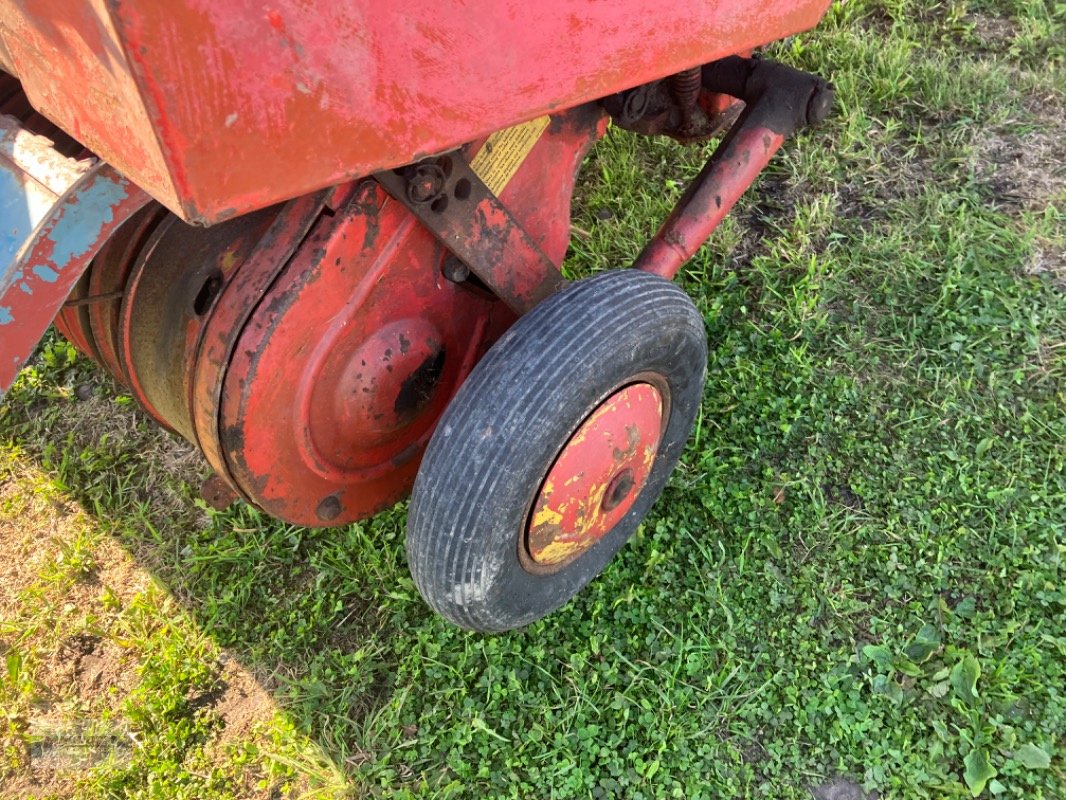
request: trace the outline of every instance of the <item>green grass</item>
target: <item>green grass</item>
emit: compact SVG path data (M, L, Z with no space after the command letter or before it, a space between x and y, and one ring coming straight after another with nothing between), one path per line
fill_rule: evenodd
M95 727L85 737L111 744L52 792L75 797L448 797L629 798L810 797L809 787L842 775L887 798L1064 797L1066 739L1066 178L1062 173L1066 102L1066 5L1026 0L951 2L853 0L835 4L819 30L773 47L774 57L834 77L840 110L826 125L793 141L678 279L705 315L710 341L709 377L699 424L678 472L643 528L604 575L563 610L521 632L490 637L462 633L426 610L405 571L402 506L345 530L315 531L284 526L246 507L209 514L193 500L194 456L153 427L63 342L51 337L0 409L1 479L19 490L0 509L0 520L34 519L73 497L88 513L69 512L70 529L24 566L18 601L0 623L7 661L0 685L3 759L10 781L30 773L41 711ZM580 182L569 271L576 276L629 263L701 164L706 152L611 131L590 157ZM45 675L45 665L80 635L121 649L129 683L79 709ZM228 656L253 673L278 703L256 727L224 741L227 718L210 701L226 673ZM155 576L137 589L111 582L102 566L116 540ZM76 403L74 386L94 382L94 400Z

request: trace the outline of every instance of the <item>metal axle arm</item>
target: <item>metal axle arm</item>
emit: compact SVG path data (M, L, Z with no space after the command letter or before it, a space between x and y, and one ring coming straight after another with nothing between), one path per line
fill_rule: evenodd
M705 66L702 71L703 90L734 96L745 103L745 109L659 230L634 263L633 267L672 279L684 262L693 256L764 168L789 135L801 128L822 122L831 108L835 94L832 85L816 76L767 60L730 57Z

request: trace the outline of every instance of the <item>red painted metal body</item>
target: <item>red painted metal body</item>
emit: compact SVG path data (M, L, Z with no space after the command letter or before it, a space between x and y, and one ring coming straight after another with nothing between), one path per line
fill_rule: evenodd
M216 472L208 492L215 503L238 495L286 522L336 526L373 514L406 495L444 408L487 349L518 317L564 286L560 268L570 240L569 205L577 169L612 117L621 127L692 141L706 139L741 113L715 154L634 266L671 278L705 240L791 132L823 115L833 92L823 81L767 61L725 57L814 25L829 0L704 0L597 2L578 0L373 3L351 1L317 8L301 0L151 3L146 0L0 0L0 67L20 75L28 96L14 96L23 127L40 111L102 157L55 189L31 181L25 164L0 165L0 207L28 208L38 194L55 205L26 217L0 262L0 390L5 389L65 299L56 324L71 341L115 376L158 422L199 445ZM593 410L548 471L518 549L527 570L546 574L562 569L613 529L632 506L651 470L671 398L652 375L619 389Z
M118 229L92 262L75 305L65 309L58 326L82 351L94 355L158 422L200 446L217 474L208 487L213 502L223 502L233 492L285 521L316 526L345 524L385 508L409 492L425 446L445 406L486 350L515 321L516 313L482 283L447 269L455 257L407 205L386 192L377 180L366 178L229 220L205 230L189 225L152 203ZM514 286L537 287L558 272L569 242L569 202L578 168L606 126L606 114L595 104L567 110L545 121L518 151L499 145L488 158L492 138L451 153L453 180L446 185L454 201L442 218L465 217L486 202L505 209L509 228L497 240L505 244L522 235L529 247L491 247L493 227L479 241L491 255L486 275L528 277ZM500 193L488 199L456 191L456 181L483 177ZM483 263L472 247L470 260Z
M211 223L348 180L449 150L520 121L579 104L761 45L815 25L830 0L628 0L621 2L495 0L307 3L303 0L149 1L0 0L0 66L20 77L33 106L185 220Z
M409 489L435 421L486 345L506 328L511 319L499 302L448 282L439 272L444 253L404 207L388 197L375 182L365 181L335 217L324 217L264 298L259 309L240 337L230 363L218 415L222 448L235 485L273 515L307 525L338 524L373 514L399 500Z
M453 257L409 208L385 192L377 181L356 183L351 197L333 215L321 218L269 287L233 345L224 371L213 365L196 371L224 374L220 383L194 386L199 441L207 452L221 454L215 466L240 492L274 515L304 525L344 524L385 508L408 493L428 440L443 409L484 352L516 318L506 304L474 282L449 280L444 266ZM577 170L594 141L603 133L605 117L595 109L579 108L564 112L545 129L499 194L524 234L556 275L569 243L569 202ZM521 275L525 268L523 251L496 250L500 270ZM485 146L480 142L453 156L457 163ZM451 209L456 216L469 213L457 203ZM237 278L255 280L241 268ZM200 361L214 358L201 349ZM209 397L219 398L212 410Z

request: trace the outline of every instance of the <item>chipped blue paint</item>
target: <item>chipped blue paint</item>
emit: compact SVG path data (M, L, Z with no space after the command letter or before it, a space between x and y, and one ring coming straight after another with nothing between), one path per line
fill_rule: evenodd
M0 260L0 312L0 325L9 326L0 341L0 398L13 382L20 366L28 357L74 285L107 237L117 226L148 201L148 196L105 163L96 163L56 203L19 248L16 256L6 263ZM15 357L10 366L5 363L10 354Z
M102 230L114 220L113 208L128 195L128 183L123 181L97 181L89 191L79 196L77 202L64 208L51 230L50 237L55 243L52 258L53 265L61 271L66 265L98 248Z
M32 270L35 275L42 280L48 283L55 283L58 279L59 276L57 272L49 267L44 265L36 265Z
M44 285L62 283L64 270L73 263L82 267L83 256L99 246L101 233L114 219L114 207L128 195L129 185L124 178L115 180L96 180L87 184L61 204L52 220L42 222L36 231L26 228L39 220L30 219L16 226L11 234L21 236L23 241L15 243L4 240L0 253L0 298L17 287L23 294L33 296L35 287L43 291ZM52 242L52 256L42 263L30 264L23 262L25 248L30 247L34 237L42 237ZM9 205L17 200L20 192L23 205L28 209L29 204L24 187L0 182L0 200ZM0 164L0 176L6 173Z
M0 274L6 265L12 263L25 240L29 237L43 215L43 211L34 212L29 201L29 191L20 171L5 159L0 159Z
M7 287L23 276L17 271L19 251L49 209L31 202L31 194L21 170L7 159L0 158L0 291L6 291Z

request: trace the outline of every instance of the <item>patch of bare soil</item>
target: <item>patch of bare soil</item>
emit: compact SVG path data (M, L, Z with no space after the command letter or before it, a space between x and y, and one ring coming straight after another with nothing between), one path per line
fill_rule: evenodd
M19 489L15 476L0 472L0 509L5 509L0 515L0 553L4 554L0 562L0 618L9 618L14 613L18 595L27 588L34 579L39 567L49 556L38 547L38 540L49 541L63 529L56 508L49 510L36 498Z
M1008 209L1041 210L1051 203L1060 203L1066 199L1066 120L1048 115L1042 117L1032 130L1022 133L993 130L985 136L978 149L978 168L995 192L997 202Z
M218 747L248 738L256 726L272 717L277 708L276 702L269 692L256 680L248 670L232 659L227 659L222 674L223 691L214 705L214 710L220 717L223 726L215 743Z
M46 564L60 559L65 546L69 547L78 532L92 523L76 505L49 492L28 490L26 481L13 471L0 472L0 552L4 557L0 561L0 617L11 619L18 616L27 590L40 583L42 570ZM149 579L120 545L105 537L94 546L93 567L83 579L64 587L64 600L75 607L99 606L99 594L106 587L125 602L145 588ZM65 654L77 658L86 655L85 638L67 645L77 652Z
M50 781L43 784L39 782L31 775L21 774L0 782L0 798L7 800L38 800L38 798L69 797L74 796L75 786L75 781L71 779Z
M1040 212L1052 204L1060 209L1066 208L1066 119L1045 110L1054 107L1050 98L1045 102L1036 97L1032 103L1035 121L1029 130L994 129L988 132L978 144L974 166L978 175L990 189L996 205L1009 213ZM1059 242L1039 242L1024 269L1027 274L1048 274L1057 285L1066 288L1066 248Z
M976 13L966 17L965 21L971 24L973 35L981 46L989 51L997 51L1005 49L1013 43L1018 33L1016 24L1008 18L980 13Z
M124 721L123 702L138 682L139 655L109 630L108 620L115 612L115 605L126 606L147 589L152 578L118 542L106 535L94 537L91 570L78 577L46 578L52 565L92 521L79 506L45 489L46 483L29 464L10 462L0 466L0 588L0 618L21 635L18 645L32 671L34 690L30 703L18 709L19 723L26 737L25 764L17 773L0 780L0 798L73 797L77 777L110 759L121 763L129 757L134 742ZM270 721L277 707L272 697L238 661L227 657L219 675L218 691L203 699L219 717L218 734L211 746L221 767L229 762L223 746L252 738L257 724ZM0 639L0 656L14 645L14 635Z
M123 731L99 722L104 711L116 711L136 679L130 659L119 645L88 631L55 634L53 614L67 621L108 614L100 599L105 587L125 601L145 587L147 578L117 544L105 539L93 549L95 566L80 581L58 577L45 581L42 576L90 521L78 507L40 488L28 469L9 463L0 475L0 551L5 557L0 564L0 618L22 634L18 650L33 656L26 664L32 671L34 694L30 706L20 710L19 723L31 743L26 750L26 767L8 781L6 787L15 797L66 796L78 772L111 758L125 759L130 744ZM0 640L0 651L6 652L13 643ZM55 611L40 613L45 602Z
M880 796L876 793L868 795L857 783L841 778L837 778L810 790L814 800L876 800Z

